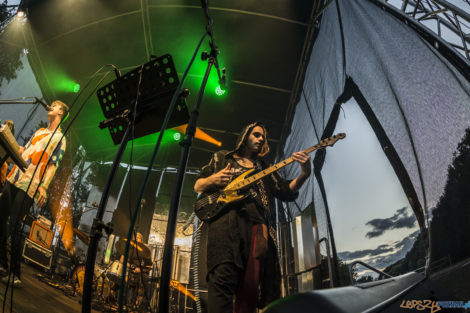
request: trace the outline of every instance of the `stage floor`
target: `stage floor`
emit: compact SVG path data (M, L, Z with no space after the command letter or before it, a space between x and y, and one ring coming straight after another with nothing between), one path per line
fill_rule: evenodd
M39 280L36 275L41 272L40 271L23 263L22 266L22 277L23 287L14 289L13 297L13 312L22 313L34 313L77 312L81 312L81 304L79 303L80 297L75 297L67 296L64 292L49 285ZM3 307L5 289L6 285L0 282L0 303ZM7 299L4 312L10 312L10 292L11 288L9 288ZM3 312L1 306L0 308L0 312ZM91 312L99 312L94 310Z

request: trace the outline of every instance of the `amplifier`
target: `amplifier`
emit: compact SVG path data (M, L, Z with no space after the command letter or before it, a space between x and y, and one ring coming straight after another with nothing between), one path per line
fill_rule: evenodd
M33 221L32 225L31 226L31 230L29 235L29 239L39 245L45 248L49 249L51 246L53 234L53 232L39 221Z
M45 217L41 215L38 215L37 217L37 221L41 224L45 226L50 229L52 225L52 224L51 220L50 220Z
M52 256L52 251L37 244L33 241L27 238L26 238L23 251L23 256L26 260L36 264L44 268L49 270L51 268Z

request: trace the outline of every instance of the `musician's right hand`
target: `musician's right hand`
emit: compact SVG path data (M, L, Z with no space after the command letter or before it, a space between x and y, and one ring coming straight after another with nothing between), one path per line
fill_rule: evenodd
M211 184L218 187L222 187L227 185L231 180L232 176L232 173L230 169L231 167L230 162L225 168L214 174L210 176L209 177Z
M198 193L202 193L203 192L211 189L215 187L218 188L226 186L230 181L232 177L232 173L230 169L230 163L225 168L220 171L205 178L199 178L196 182L194 187L194 191Z

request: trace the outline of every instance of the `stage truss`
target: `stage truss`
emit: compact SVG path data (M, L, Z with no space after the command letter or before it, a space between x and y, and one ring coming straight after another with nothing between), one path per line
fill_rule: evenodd
M454 48L460 53L470 62L470 14L461 8L454 5L444 0L387 0L384 2L380 1L381 4L395 10L399 10L403 14L424 26L434 32L438 37L446 42ZM462 5L467 6L470 12L470 1L462 0Z

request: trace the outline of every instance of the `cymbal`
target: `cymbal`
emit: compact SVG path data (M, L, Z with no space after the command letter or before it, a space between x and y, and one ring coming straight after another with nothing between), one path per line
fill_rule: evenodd
M76 228L72 228L73 231L81 241L87 245L89 245L91 238L90 236L89 236L84 232Z
M140 259L146 260L150 260L152 258L150 257L151 253L150 250L144 243L131 240L129 248L129 257L132 258L137 258L137 254ZM127 240L127 238L123 238L118 241L115 246L117 251L122 255L123 255L125 251L125 247Z

